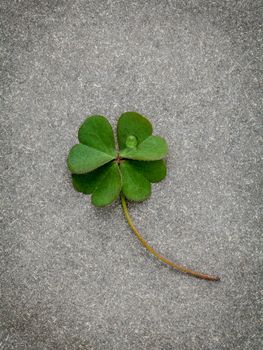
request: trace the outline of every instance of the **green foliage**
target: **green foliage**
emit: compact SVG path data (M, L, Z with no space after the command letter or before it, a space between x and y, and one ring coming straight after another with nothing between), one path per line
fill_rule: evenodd
M122 185L121 176L120 170L117 164L117 163L112 162L102 178L98 185L95 190L92 194L92 203L96 206L101 207L113 202L118 197L121 190Z
M113 131L111 126L106 118L102 116L92 116L87 118L80 128L78 134L79 144L73 146L69 153L67 163L72 175L73 186L76 190L85 194L92 194L92 203L99 207L107 205L113 202L119 195L121 190L127 199L137 201L142 201L148 198L151 193L151 183L158 182L165 178L166 174L166 167L163 159L167 154L168 148L165 140L158 136L152 136L152 125L148 119L135 112L126 112L118 119L117 134L120 153L116 151Z
M77 144L70 150L68 158L68 166L71 172L77 174L81 174L89 172L107 163L116 157L111 156L96 149L82 144Z
M126 141L129 136L135 136L137 139L139 144L152 134L153 129L150 121L146 118L135 112L126 112L119 117L117 128L117 133L119 146L120 150L126 149Z
M127 148L125 149L120 151L120 156L124 158L132 159L136 160L149 161L159 160L163 158L167 154L168 150L168 148L166 142L163 138L156 136L149 136L143 141L137 146L139 147Z
M150 181L152 183L160 182L162 180L166 177L166 166L164 161L163 160L151 161L135 161L129 160L129 161L138 172L144 175L144 177Z
M130 200L138 201L142 201L150 197L151 191L151 184L148 179L144 178L146 177L134 167L131 161L125 160L120 165L122 176L122 191L126 198Z
M78 134L78 138L80 143L99 150L116 158L115 143L114 136L112 128L110 124L106 118L102 116L92 116L87 118L80 128Z

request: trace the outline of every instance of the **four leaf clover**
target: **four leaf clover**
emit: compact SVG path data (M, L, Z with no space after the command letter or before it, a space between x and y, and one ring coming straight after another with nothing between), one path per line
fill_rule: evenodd
M121 191L127 199L135 201L142 201L148 198L151 194L151 183L158 182L162 180L166 175L166 165L162 159L167 155L168 149L166 141L162 137L152 135L153 129L149 120L143 116L135 112L126 112L119 117L117 128L118 150L116 150L113 130L110 124L106 118L102 116L92 116L87 118L81 126L78 132L78 138L80 143L75 145L69 152L68 161L68 166L72 174L73 185L76 190L85 194L92 194L92 202L96 207L105 206L113 202L119 195Z
M166 166L163 159L167 154L168 148L165 140L161 137L152 135L153 130L150 121L143 116L135 112L126 112L119 117L117 128L118 149L116 149L113 131L111 125L105 117L96 115L87 118L81 126L78 132L79 144L74 145L70 151L67 160L69 169L72 174L73 185L76 190L85 194L92 194L92 203L96 206L100 207L105 206L111 203L120 195L123 211L128 223L136 236L144 247L159 260L179 271L199 278L214 281L218 281L220 277L197 272L173 262L160 254L146 242L134 225L127 208L126 199L136 201L142 201L148 198L151 194L151 183L158 182L165 178L166 174Z

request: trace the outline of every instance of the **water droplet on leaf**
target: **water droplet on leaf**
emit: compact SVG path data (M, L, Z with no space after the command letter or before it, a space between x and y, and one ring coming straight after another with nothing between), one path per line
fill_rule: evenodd
M135 136L131 135L129 135L126 140L126 147L129 148L135 148L137 146L138 142L137 138Z

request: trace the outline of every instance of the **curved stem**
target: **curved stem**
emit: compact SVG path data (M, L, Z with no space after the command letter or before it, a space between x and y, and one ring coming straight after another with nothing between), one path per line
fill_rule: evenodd
M163 256L154 250L145 240L141 235L133 223L133 222L129 214L125 198L125 197L122 192L120 196L121 200L123 211L128 223L138 239L145 248L158 259L164 263L183 273L185 273L198 278L207 280L212 281L218 281L221 279L217 276L214 276L197 272L183 266L176 264Z

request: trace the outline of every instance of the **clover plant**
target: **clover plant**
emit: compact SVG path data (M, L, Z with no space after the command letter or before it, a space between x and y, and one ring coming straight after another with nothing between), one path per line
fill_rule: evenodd
M117 132L118 148L116 148L113 130L107 119L103 116L96 115L88 117L80 127L78 133L79 143L73 146L70 151L67 159L68 167L72 175L73 186L76 190L85 194L91 194L91 200L94 205L98 207L103 207L112 203L120 196L123 209L126 218L133 231L144 247L157 258L166 264L180 271L199 278L215 281L219 280L219 277L209 275L194 271L180 265L174 263L161 255L152 248L143 238L134 225L127 209L126 199L133 201L142 201L150 197L151 193L151 183L159 182L166 177L166 165L163 159L168 154L168 147L166 141L161 137L152 135L153 129L149 120L143 116L135 112L126 112L119 117L117 128Z

